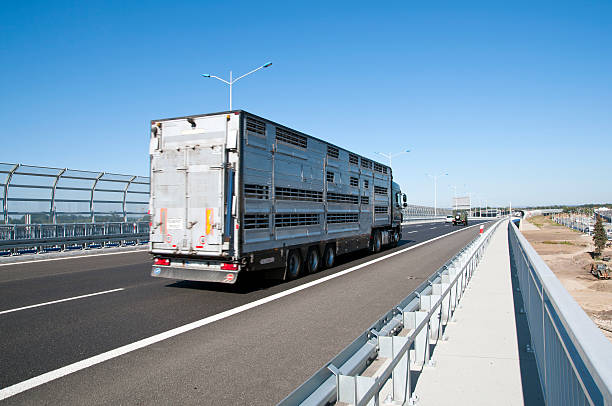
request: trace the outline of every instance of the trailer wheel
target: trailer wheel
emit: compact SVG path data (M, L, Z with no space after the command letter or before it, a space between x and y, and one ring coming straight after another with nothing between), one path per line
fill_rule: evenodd
M286 279L291 280L296 279L299 275L301 270L302 264L301 258L300 254L298 250L291 250L287 256L286 265L286 269L285 276L286 274Z
M310 250L308 251L306 264L308 273L312 274L317 272L320 268L321 263L320 258L319 251L315 248L310 248Z
M379 231L375 231L372 237L370 244L370 251L373 253L377 253L381 251L382 246L382 242L381 235Z
M330 268L334 266L335 260L336 255L334 246L332 245L327 245L324 252L323 263L323 264L325 268Z

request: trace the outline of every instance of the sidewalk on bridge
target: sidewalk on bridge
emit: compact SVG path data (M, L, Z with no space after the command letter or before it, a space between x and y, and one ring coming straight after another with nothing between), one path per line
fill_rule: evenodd
M519 293L512 290L517 281L511 276L507 224L501 224L493 236L482 260L474 274L455 314L456 321L449 324L443 334L449 339L436 346L432 357L436 366L424 368L417 382L415 390L419 406L452 404L457 405L489 405L493 403L503 405L543 404L535 361L532 353L525 351L529 340L529 334L525 316L518 313L523 304Z

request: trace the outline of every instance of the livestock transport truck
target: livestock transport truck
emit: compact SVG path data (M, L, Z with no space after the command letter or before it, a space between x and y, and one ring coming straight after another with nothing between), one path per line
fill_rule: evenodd
M333 265L337 255L368 248L371 252L378 252L385 246L396 246L401 238L402 209L406 198L392 178L391 168L363 157L321 140L244 111L231 111L219 113L155 120L151 122L150 157L151 161L150 226L150 251L153 256L152 276L184 280L234 283L243 272L261 271L283 279L293 279L304 273L312 273Z

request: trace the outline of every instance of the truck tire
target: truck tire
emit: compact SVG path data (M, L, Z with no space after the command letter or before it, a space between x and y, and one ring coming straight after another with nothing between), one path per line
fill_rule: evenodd
M330 268L334 266L335 262L336 255L335 248L334 246L330 244L331 245L327 245L324 251L323 260L323 266L326 268Z
M285 274L287 280L292 280L296 279L299 275L302 267L302 262L300 254L298 250L290 250L286 260L286 269Z
M381 251L382 247L382 241L380 232L377 229L372 236L370 246L370 251L373 253L377 253Z
M391 246L393 247L397 247L401 239L401 229L398 227L394 232L393 236L394 240L394 241Z
M313 247L308 250L306 262L306 269L309 274L312 274L318 272L321 266L321 262L319 252L317 248Z

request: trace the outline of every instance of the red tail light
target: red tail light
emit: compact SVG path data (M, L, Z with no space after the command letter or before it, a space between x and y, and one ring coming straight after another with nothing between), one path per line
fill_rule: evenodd
M170 261L169 259L157 258L156 258L154 262L154 266L155 265L169 266L170 265Z
M220 269L223 270L229 270L233 271L238 270L238 264L228 263L222 263Z

